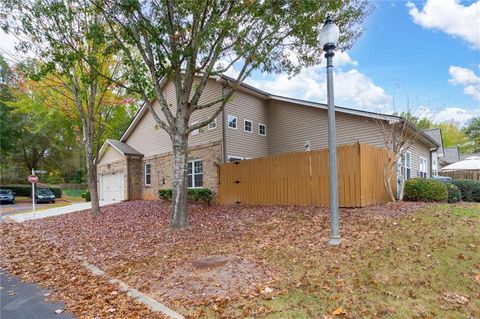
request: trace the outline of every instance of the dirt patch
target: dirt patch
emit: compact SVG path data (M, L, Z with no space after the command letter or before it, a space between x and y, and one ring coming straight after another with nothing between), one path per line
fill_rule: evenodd
M177 267L160 282L154 288L156 297L165 298L171 301L181 301L182 303L199 304L204 304L209 302L235 299L239 297L264 291L272 281L272 276L263 266L248 259L236 256L202 256ZM269 287L267 291L271 291Z

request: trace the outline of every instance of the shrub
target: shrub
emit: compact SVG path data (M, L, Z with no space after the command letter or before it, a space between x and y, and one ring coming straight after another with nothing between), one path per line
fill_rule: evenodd
M455 203L460 201L461 199L461 192L459 188L455 185L451 183L447 183L446 186L447 186L448 196L448 203Z
M159 190L159 195L162 200L167 201L171 201L172 199L172 189L163 189Z
M215 195L215 193L209 189L205 188L198 188L196 189L188 189L188 197L189 201L194 202L202 201L208 204L210 204L213 199ZM171 201L173 193L172 189L162 189L160 190L159 191L159 198L165 201Z
M437 202L442 202L447 201L448 197L448 193L447 186L440 182L433 180L418 178L414 178L406 181L405 185L404 194L404 199L408 201L414 201Z
M461 197L463 201L470 202L480 202L480 181L468 180L453 180L452 183L453 184L458 187L461 193Z
M81 197L85 199L86 202L90 202L91 200L91 195L89 191L85 191L87 192L83 192L81 195Z
M26 186L10 186L6 185L8 186L0 186L0 189L9 189L13 191L11 192L14 192L16 196L22 196L31 197L31 187L30 185ZM61 198L62 194L62 190L60 188L56 187L40 187L36 186L36 188L49 189L54 194L56 198Z

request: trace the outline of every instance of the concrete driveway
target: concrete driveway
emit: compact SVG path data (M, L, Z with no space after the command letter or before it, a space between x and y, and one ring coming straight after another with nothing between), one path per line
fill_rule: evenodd
M32 210L32 204L31 200L18 200L13 204L3 204L5 203L0 204L0 215L2 217L23 212L27 212ZM49 203L42 203L36 204L36 209L46 209L55 207L61 205L68 205L71 203L58 198L55 204Z
M34 213L32 212L19 213L10 215L5 217L16 222L23 222L29 220L39 219L71 213L84 210L91 208L91 202L82 202L80 203L72 203L71 205L41 210ZM118 203L118 201L110 202L100 201L100 207L113 204ZM4 218L2 215L2 219Z

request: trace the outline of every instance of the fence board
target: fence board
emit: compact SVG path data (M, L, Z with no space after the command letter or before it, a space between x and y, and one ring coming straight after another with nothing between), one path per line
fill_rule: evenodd
M238 203L266 205L293 205L306 206L310 205L327 207L329 203L329 176L328 149L302 152L242 161L235 163L221 164L219 168L219 193L217 199L219 203L228 204ZM387 202L388 196L384 186L383 177L383 168L387 158L386 150L365 144L351 144L337 147L337 158L339 203L340 207L360 207L372 204ZM392 177L395 182L395 176Z

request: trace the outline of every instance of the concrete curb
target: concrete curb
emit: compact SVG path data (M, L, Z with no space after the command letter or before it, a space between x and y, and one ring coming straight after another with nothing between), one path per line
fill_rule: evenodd
M120 290L124 292L129 296L148 307L150 309L155 312L160 312L169 317L175 319L184 319L184 317L180 314L160 303L151 297L141 292L136 289L131 287L124 282L115 278L111 278L107 281L112 284L119 286ZM91 264L84 260L81 260L81 265L88 270L95 276L102 276L107 275L104 271L94 265Z

